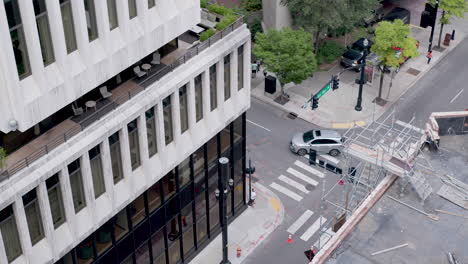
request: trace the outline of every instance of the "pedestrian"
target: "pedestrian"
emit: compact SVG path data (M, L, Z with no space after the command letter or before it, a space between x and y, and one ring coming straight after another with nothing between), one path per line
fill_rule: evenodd
M258 70L258 65L257 63L253 63L252 66L252 78L255 78L256 76L256 74Z
M254 207L253 206L255 202L256 197L256 193L254 189L252 187L251 194L250 200L251 198L250 206Z
M429 64L431 60L433 55L432 56L432 51L428 51L427 54L428 61L427 64Z

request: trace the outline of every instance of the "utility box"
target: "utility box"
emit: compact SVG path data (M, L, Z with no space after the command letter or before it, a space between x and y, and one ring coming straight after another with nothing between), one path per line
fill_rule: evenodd
M443 44L446 46L449 46L451 38L451 34L450 33L446 33Z
M274 94L276 91L276 78L270 75L265 77L265 92L270 94Z

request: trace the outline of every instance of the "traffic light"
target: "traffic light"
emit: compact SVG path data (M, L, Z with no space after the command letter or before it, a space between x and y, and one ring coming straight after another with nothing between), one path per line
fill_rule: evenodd
M316 109L317 107L318 109L318 100L315 96L313 97L312 98L312 110Z
M331 79L332 84L332 88L333 90L337 90L339 87L339 81L338 76L332 76L332 81Z
M430 4L426 2L425 9L422 13L421 16L420 26L424 28L431 26L431 27L435 25L436 18L437 14L437 9Z

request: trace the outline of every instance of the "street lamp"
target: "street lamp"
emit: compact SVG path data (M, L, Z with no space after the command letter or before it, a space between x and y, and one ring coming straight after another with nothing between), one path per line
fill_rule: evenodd
M437 12L439 4L439 1L437 0L435 2L435 8L434 6L435 11L434 12L434 16L433 23L431 27L431 32L429 40L428 53L428 55L432 53L433 36L437 18ZM430 62L430 58L428 56L428 63Z
M255 171L255 167L252 167L250 158L249 161L249 167L246 168L246 171L249 175L249 198L248 205L252 205L254 201L252 198L252 173L253 175Z
M362 93L364 81L365 71L366 62L366 58L368 54L368 48L369 42L367 38L366 37L363 41L364 51L363 57L363 61L361 64L361 73L359 85L359 90L357 102L355 109L357 111L361 111L362 109Z
M227 243L228 245L227 220L227 206L226 202L228 193L233 189L234 182L232 178L229 177L229 159L225 157L222 157L218 160L220 168L220 174L218 178L218 189L215 190L215 196L219 201L219 209L221 217L222 239L223 258L220 264L232 264L228 259L228 250ZM230 180L226 181L227 177Z

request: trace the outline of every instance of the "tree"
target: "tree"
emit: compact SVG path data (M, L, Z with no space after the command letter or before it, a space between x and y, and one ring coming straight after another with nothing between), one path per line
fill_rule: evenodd
M397 68L407 59L417 57L419 54L417 48L417 40L409 35L411 31L408 25L404 24L402 20L398 19L392 23L387 21L381 21L375 31L374 43L370 50L379 56L379 62L381 71L381 75L378 100L381 100L382 86L385 72L388 67Z
M317 69L317 62L312 48L310 44L312 40L312 35L302 29L298 30L294 30L287 28L280 30L270 30L266 33L257 33L253 52L257 58L261 59L266 70L275 74L281 86L281 96L280 100L284 100L284 85L291 82L297 84L308 78Z
M315 53L317 54L321 37L331 31L339 29L343 29L345 32L350 30L357 24L361 22L364 18L368 16L379 1L377 0L331 0L327 1L321 0L282 0L282 4L285 4L289 9L293 18L294 25L304 28L305 30L314 34L315 46Z
M444 25L449 24L450 22L450 18L453 16L463 18L465 12L468 12L468 7L465 0L439 0L439 8L443 10L442 15L442 16L439 21L439 24L441 24L438 43L438 47L440 48L440 46L442 35ZM434 8L435 6L436 0L429 0L429 2Z

